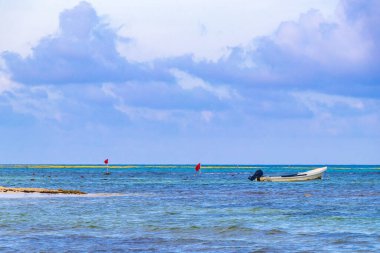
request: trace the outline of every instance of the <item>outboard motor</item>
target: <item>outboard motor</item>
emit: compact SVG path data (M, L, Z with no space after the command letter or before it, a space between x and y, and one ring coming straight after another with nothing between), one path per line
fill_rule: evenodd
M256 178L258 182L259 180L260 182L260 179L263 175L263 171L260 169L256 171L252 176L248 177L249 180L254 181Z

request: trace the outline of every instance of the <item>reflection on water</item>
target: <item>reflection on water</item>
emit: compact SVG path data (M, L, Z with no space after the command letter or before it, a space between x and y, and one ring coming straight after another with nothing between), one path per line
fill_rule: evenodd
M0 252L22 252L26 250L33 252L92 252L96 251L179 252L356 252L380 252L380 179L377 166L330 166L324 180L294 183L261 183L248 181L247 177L259 167L266 173L275 174L307 170L306 166L211 166L203 171L201 175L195 176L193 166L188 165L152 166L124 165L111 169L112 174L108 176L102 174L102 168L80 165L67 168L60 166L2 166L0 170L0 185L11 187L36 187L79 190L90 193L86 195L16 194L0 194Z

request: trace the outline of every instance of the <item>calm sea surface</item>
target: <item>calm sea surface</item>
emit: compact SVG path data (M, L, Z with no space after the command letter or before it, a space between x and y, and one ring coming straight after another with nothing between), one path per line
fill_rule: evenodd
M32 194L0 194L0 252L380 252L380 166L329 166L323 180L294 183L251 182L246 178L259 168L267 174L293 173L310 169L318 166L213 166L203 167L201 175L194 176L194 165L144 166L119 166L112 168L109 176L103 175L104 169L91 166L77 166L73 168L65 168L50 166L0 165L0 185L11 187L38 187L80 190L91 194L84 196L75 196Z

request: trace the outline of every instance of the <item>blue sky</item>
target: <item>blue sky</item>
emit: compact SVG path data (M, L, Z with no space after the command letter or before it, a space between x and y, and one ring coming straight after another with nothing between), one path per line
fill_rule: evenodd
M111 163L170 163L287 164L380 164L380 20L380 2L375 0L308 1L294 0L291 5L282 1L175 1L42 1L0 1L0 134L0 163L101 163L107 156Z

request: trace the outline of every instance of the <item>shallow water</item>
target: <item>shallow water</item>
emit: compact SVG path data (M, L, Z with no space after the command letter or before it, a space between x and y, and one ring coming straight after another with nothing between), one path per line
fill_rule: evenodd
M323 180L294 183L251 182L246 178L258 168L271 175L307 170L316 166L205 166L200 176L194 176L194 166L179 165L163 166L132 166L111 168L112 175L105 176L102 169L84 166L73 168L61 168L45 166L5 165L0 168L0 185L11 187L36 187L72 189L88 192L88 196L75 196L32 194L0 194L0 252L32 252L317 252L380 252L380 166L330 166Z

